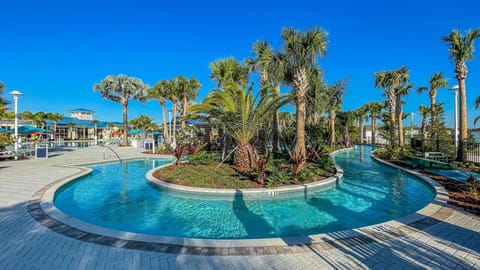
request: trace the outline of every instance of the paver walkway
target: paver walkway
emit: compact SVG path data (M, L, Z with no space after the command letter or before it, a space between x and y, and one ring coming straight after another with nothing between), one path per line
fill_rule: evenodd
M432 222L425 229L420 226L405 226L404 233L392 232L388 234L368 235L363 237L329 242L322 246L311 245L305 247L306 251L274 255L225 256L208 256L165 253L105 246L79 240L57 233L40 224L29 215L26 207L36 191L55 180L63 178L78 172L77 168L57 166L61 165L103 160L102 148L89 148L66 152L52 152L54 156L46 160L0 161L0 269L234 269L466 269L480 269L480 217L449 207L451 214L445 219ZM115 148L123 159L140 155L140 150L131 148ZM106 156L113 159L113 155L106 150Z

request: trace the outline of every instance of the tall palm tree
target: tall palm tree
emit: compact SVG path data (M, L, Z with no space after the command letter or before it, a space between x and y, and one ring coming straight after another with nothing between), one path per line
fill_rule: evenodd
M420 105L418 109L419 109L420 114L422 117L422 124L421 128L422 138L425 139L426 139L427 131L427 119L430 114L431 114L431 110L426 106L424 105Z
M47 119L46 114L43 112L39 112L33 113L29 111L25 111L20 114L20 118L26 120L31 120L36 127L40 127L43 128L45 124L45 120Z
M458 149L457 157L460 161L464 160L463 142L467 140L468 136L467 127L467 115L466 92L465 80L466 80L468 71L466 62L473 60L474 44L474 40L480 37L480 29L473 30L470 30L463 36L459 30L454 30L448 35L443 37L442 40L448 43L449 47L449 56L455 64L454 74L458 82L459 87L460 111L459 115L460 129L460 147Z
M375 87L384 88L384 94L387 98L390 114L390 120L392 127L390 130L390 134L391 146L394 147L394 141L396 130L396 122L397 100L397 96L396 89L402 84L407 83L409 75L409 70L405 67L401 67L394 70L385 71L381 71L374 74L375 78Z
M154 87L148 90L148 93L147 98L152 99L157 99L161 106L162 119L163 127L163 134L165 138L165 139L170 140L169 131L167 124L166 111L166 100L169 96L172 87L172 83L170 81L164 80L160 80L162 81L157 82Z
M198 95L198 89L202 87L202 86L195 77L191 77L187 82L185 86L182 91L182 103L183 111L182 116L185 118L187 116L188 110L188 101L193 99L197 97ZM185 121L183 119L182 121L182 129L185 129L186 125Z
M216 119L217 123L224 126L226 133L233 138L236 143L236 148L234 154L234 159L236 167L240 172L245 172L249 171L255 166L256 160L256 152L251 143L251 141L262 126L271 116L273 109L277 108L286 103L286 96L273 97L272 95L262 95L259 93L253 96L252 87L244 91L241 85L233 83L223 85L226 91L216 90L211 91L201 104L196 104L191 107L191 112L196 114L199 117L204 117Z
M359 125L359 143L362 144L364 143L364 122L366 119L367 114L368 110L368 106L367 105L363 105L362 107L356 109L355 111L355 115L358 121Z
M305 134L305 124L306 104L305 99L307 91L309 87L308 74L309 69L318 65L318 55L322 56L326 54L327 38L327 33L319 28L314 28L306 32L302 32L292 28L287 28L282 30L283 48L288 69L291 76L289 76L289 83L292 87L296 108L296 136L295 155L304 161L306 157Z
M176 140L176 136L177 114L178 97L181 96L183 87L184 87L185 82L184 77L180 76L178 76L171 81L172 84L169 92L168 99L172 102L173 106L173 128L171 136L171 139L174 143Z
M406 95L410 92L413 87L413 85L410 84L406 85L400 85L396 90L396 104L397 102L396 110L396 114L398 121L399 146L403 146L404 144L403 123L404 115L403 110L403 106L404 102L402 101L402 97Z
M329 89L327 91L329 99L327 107L328 107L330 138L330 146L332 147L336 143L335 124L336 112L339 111L341 106L343 102L343 96L346 85L346 81L342 80L327 88Z
M258 72L260 75L260 89L263 91L267 90L267 85L269 82L269 69L274 57L274 53L273 50L267 41L256 41L253 45L253 53L255 56L251 62L254 71Z
M433 130L437 130L436 116L435 109L437 90L441 88L445 88L448 84L448 79L443 77L443 73L442 72L438 72L434 74L433 74L430 80L430 84L429 87L419 87L417 90L418 94L423 92L428 91L428 92L430 99L430 106L431 124L433 128ZM439 134L435 134L433 135L437 135Z
M380 115L382 109L382 105L378 102L371 102L367 104L368 111L370 114L371 123L372 133L372 144L376 144L376 121L377 119Z
M62 114L58 113L47 113L47 119L51 120L54 124L53 135L53 139L55 140L57 129L58 122L64 119L65 118Z
M249 78L249 72L248 68L243 65L240 62L233 58L226 58L224 59L218 60L210 64L211 73L210 77L217 82L218 87L221 88L225 85L229 83L235 82L239 83L246 88Z
M123 74L121 74L116 76L110 75L106 77L99 83L94 85L94 92L99 92L103 98L108 99L114 102L122 104L123 110L123 127L124 131L123 138L123 145L128 145L128 106L130 99L138 100L143 103L146 99L147 90L150 88L139 79L134 77L129 77Z

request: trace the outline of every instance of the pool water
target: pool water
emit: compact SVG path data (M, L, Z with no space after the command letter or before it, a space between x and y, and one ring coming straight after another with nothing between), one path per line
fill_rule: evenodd
M219 199L214 197L207 199L160 189L147 183L145 175L148 170L166 163L167 160L144 160L94 165L92 174L83 177L63 187L56 195L54 202L57 208L67 214L92 224L123 231L165 236L219 239L237 239L299 236L337 231L370 225L398 218L419 210L433 200L435 194L432 188L421 180L397 170L373 161L370 157L371 146L358 146L353 150L337 153L334 157L336 163L344 169L344 180L332 189L302 196L278 198L244 198L240 191L232 198Z

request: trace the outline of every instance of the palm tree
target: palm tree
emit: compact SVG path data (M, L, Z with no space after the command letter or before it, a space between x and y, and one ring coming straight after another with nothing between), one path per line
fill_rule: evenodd
M203 117L216 119L217 123L224 126L226 133L233 138L236 143L234 155L234 160L236 168L241 172L246 172L251 170L255 165L257 160L256 155L256 151L250 143L258 131L271 116L274 109L279 107L286 103L286 96L273 97L272 95L261 95L260 93L253 95L251 87L245 91L241 85L234 83L224 84L225 91L217 90L211 91L201 104L196 104L191 107L191 112L195 113L199 118L204 113Z
M45 122L48 118L47 119L47 114L43 112L39 112L33 113L29 111L25 111L20 114L20 119L29 120L31 120L36 127L39 127L44 128L45 126Z
M154 87L148 90L148 94L147 98L152 99L157 99L159 102L161 106L162 119L163 127L163 134L165 138L165 139L170 140L169 131L168 126L167 128L166 110L165 106L166 104L166 100L168 97L171 90L172 86L171 82L166 80L162 80L158 82L157 82Z
M406 67L402 67L395 70L385 71L381 71L374 74L375 78L375 87L379 87L384 89L384 95L386 95L390 113L390 120L392 127L390 130L390 136L391 146L394 147L394 141L396 130L396 123L397 101L397 96L396 91L398 86L407 82L409 75L409 71Z
M382 105L378 102L371 102L367 104L368 111L370 114L371 123L372 133L372 144L376 144L376 120L380 115L382 109Z
M355 115L358 121L359 125L359 143L362 144L364 143L364 122L366 119L367 114L368 110L368 107L369 106L365 105L361 107L356 109L355 111Z
M327 36L326 32L319 28L314 28L304 33L292 28L282 29L282 38L284 41L283 47L288 70L291 75L289 78L289 83L292 87L296 108L296 137L295 154L300 160L305 160L306 156L305 135L305 124L306 104L305 99L307 91L309 87L308 78L308 72L312 67L316 67L318 55L322 56L326 54Z
M480 29L476 29L474 30L469 30L463 37L459 30L454 30L448 35L443 37L442 40L448 43L449 47L449 53L450 57L455 64L454 74L458 82L459 88L460 110L459 116L460 128L460 146L458 149L457 157L460 161L464 160L463 142L467 140L468 136L467 127L467 115L466 92L465 80L466 80L468 71L466 62L473 60L474 44L474 40L480 37Z
M441 88L445 88L448 84L448 79L444 78L443 79L443 74L442 72L438 72L434 74L433 74L430 80L430 86L428 87L419 87L417 90L418 94L423 92L428 91L428 92L430 99L430 106L431 124L433 128L433 130L437 130L436 116L435 109L437 90L437 89ZM435 136L439 134L434 134Z
M396 90L396 105L397 103L396 110L396 114L398 121L399 146L403 146L404 144L403 123L404 115L403 110L403 106L404 102L402 100L402 96L406 95L410 92L413 87L413 85L409 84L407 85L403 85L399 86Z
M267 89L267 85L269 82L269 69L274 57L273 51L271 47L267 41L256 41L253 46L253 53L257 55L255 56L251 62L253 65L253 69L260 74L260 88L263 92Z
M234 82L239 83L245 88L247 84L249 79L248 72L249 74L248 68L241 64L240 62L233 58L226 58L214 62L210 64L211 73L210 77L217 82L218 88L223 88L226 84Z
M94 92L100 92L102 97L121 104L123 108L123 126L124 130L123 139L123 144L128 146L128 106L130 99L138 100L141 102L145 101L148 88L140 79L133 77L129 77L123 74L116 76L110 75L106 77L99 83L94 85Z
M149 130L155 129L157 127L156 126L152 118L146 115L142 114L139 116L131 120L130 121L131 126L136 129Z
M198 95L198 89L202 87L202 86L195 77L191 77L186 83L184 88L182 90L182 102L183 112L182 116L185 118L187 116L188 110L188 101L193 99L197 97ZM182 129L185 129L186 125L185 121L183 119L182 121Z
M346 85L345 81L342 80L329 87L327 91L329 99L327 107L328 108L330 137L330 146L332 147L336 143L335 124L336 113L340 108L343 102L342 98Z
M65 118L62 114L58 113L47 113L47 119L52 121L54 124L53 135L53 139L55 140L57 128L58 122L64 119Z
M343 140L346 146L349 147L351 146L350 135L350 129L349 131L350 125L351 127L353 123L355 118L355 113L352 111L346 111L342 113L343 122L342 123L344 127L344 136Z
M423 139L426 139L427 131L427 117L431 114L431 110L426 106L424 105L420 105L419 107L419 111L422 116L422 124L421 128L422 136Z
M0 108L5 108L5 104L6 105L7 105L11 103L7 100L3 98L4 92L6 87L5 86L1 81L0 84ZM7 109L3 109L5 110Z
M178 97L182 94L182 90L184 86L186 79L184 81L184 77L180 76L177 77L171 81L171 87L169 93L168 98L173 104L173 130L171 136L172 141L175 142L176 140L176 133L177 113L177 107Z

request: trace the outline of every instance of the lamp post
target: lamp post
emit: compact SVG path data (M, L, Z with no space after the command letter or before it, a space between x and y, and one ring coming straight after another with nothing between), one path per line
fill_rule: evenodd
M458 95L459 85L456 85L450 88L450 90L452 90L454 94L454 140L456 148L458 148L458 107Z
M22 95L22 93L17 90L13 90L15 91L11 91L9 94L13 96L14 100L14 112L15 116L14 129L14 135L15 143L14 141L15 153L15 160L18 160L18 116L18 97Z
M410 130L411 128L410 135L411 135L410 138L413 139L413 123L414 113L412 113L414 112L410 113L410 117L411 123Z

